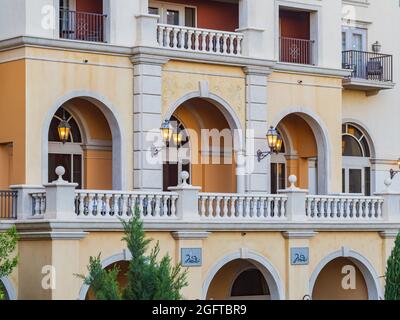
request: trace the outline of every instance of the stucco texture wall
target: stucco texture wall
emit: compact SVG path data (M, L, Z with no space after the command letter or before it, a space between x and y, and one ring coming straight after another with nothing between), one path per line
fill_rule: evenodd
M289 113L298 112L307 113L324 127L326 131L328 144L327 156L330 167L330 171L326 173L328 177L328 191L335 193L341 192L341 173L342 163L341 158L342 154L341 147L342 101L342 86L340 78L321 77L308 75L278 72L274 72L269 78L268 83L268 119L275 125L285 116Z
M83 95L87 93L100 98L107 102L118 120L123 137L123 146L126 169L125 175L128 189L132 187L133 158L132 153L133 111L133 75L132 66L129 58L116 56L30 48L28 52L30 58L27 62L27 108L26 114L28 121L26 127L27 132L26 151L27 155L26 160L28 168L25 181L30 184L40 184L42 180L42 141L43 131L46 126L46 118L52 111L61 106L56 103L63 97L70 95ZM89 60L85 64L84 60Z

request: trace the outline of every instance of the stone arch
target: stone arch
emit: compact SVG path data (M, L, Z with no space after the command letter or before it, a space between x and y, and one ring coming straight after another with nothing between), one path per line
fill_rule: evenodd
M353 124L360 129L365 136L367 140L370 150L371 158L376 158L376 148L375 139L371 133L372 132L363 122L353 118L345 118L342 120L342 124L344 124L348 123Z
M112 135L112 184L114 190L121 190L126 189L127 184L124 172L125 172L126 162L124 155L124 145L125 135L124 131L121 127L122 121L120 116L111 102L105 97L95 92L89 91L73 91L66 94L55 101L45 116L42 128L42 180L43 184L48 183L48 143L47 143L50 124L53 116L60 107L72 99L77 98L87 100L97 107L102 112L106 119L110 128ZM77 124L84 126L83 121Z
M340 250L338 250L329 254L322 259L315 268L310 278L309 285L309 293L312 297L313 290L318 276L324 267L329 263L334 260L338 258L347 258L354 263L361 272L367 285L368 295L369 300L377 300L382 299L381 287L379 283L379 277L375 269L370 261L366 257L359 253L353 250L344 247Z
M103 269L115 263L123 261L130 261L132 257L131 252L130 254L129 250L126 249L121 252L108 257L101 262ZM85 300L86 297L89 290L89 286L85 284L83 284L80 290L79 295L79 300Z
M16 292L13 285L8 277L2 277L1 279L0 277L0 282L2 283L5 290L6 295L9 300L15 300L17 299L16 294Z
M328 133L328 129L320 117L310 109L302 107L292 107L294 108L289 108L278 114L272 121L271 125L275 127L287 116L291 114L294 114L302 118L310 127L317 143L318 155L318 194L329 194L330 189L331 173L330 154L331 156L331 146Z
M243 132L241 122L233 108L229 104L228 102L216 94L210 93L206 96L204 96L198 91L194 91L196 92L191 92L183 96L174 102L168 109L165 115L165 118L170 118L179 107L181 105L185 102L191 99L196 98L200 98L205 100L209 102L219 109L225 117L229 124L231 129L236 130ZM243 138L242 134L240 134L234 146L234 151L243 151Z
M253 263L262 273L269 287L271 292L271 296L272 300L285 300L284 287L278 272L274 266L263 256L253 251L249 250L240 250L240 251L226 255L217 262L211 268L208 272L205 280L203 283L202 294L202 298L204 301L207 297L207 294L212 281L220 269L230 262L242 259L247 260Z

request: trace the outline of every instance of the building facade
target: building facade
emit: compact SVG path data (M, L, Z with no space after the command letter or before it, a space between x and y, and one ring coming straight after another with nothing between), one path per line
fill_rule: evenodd
M15 224L20 234L18 247L19 265L11 277L1 279L10 299L86 299L89 290L75 274L84 274L90 257L102 253L104 268L117 264L123 268L130 256L122 240L122 227L117 217L128 218L136 204L140 209L149 237L160 241L162 253L169 253L176 263L185 262L184 252L195 252L199 262L189 268L189 287L183 291L187 299L304 299L379 299L383 298L385 269L399 226L400 181L390 170L397 170L400 151L397 103L400 96L395 62L400 52L400 43L392 36L400 17L400 7L396 1L360 0L327 1L323 0L175 0L163 1L141 0L3 0L0 25L0 190L0 232ZM266 134L270 127L276 128L283 141L281 150L262 159L256 152L269 150ZM164 140L160 128L166 122L171 130L170 140ZM50 265L52 287L43 286L43 278ZM60 137L60 122L71 131L64 142ZM355 287L342 285L345 276L354 276Z

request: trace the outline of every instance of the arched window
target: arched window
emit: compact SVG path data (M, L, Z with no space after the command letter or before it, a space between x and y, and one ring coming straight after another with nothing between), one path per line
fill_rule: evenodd
M350 123L345 123L342 127L342 154L343 158L342 179L342 193L371 195L371 183L370 156L371 156L369 143L366 136L361 128L354 124Z
M56 180L58 178L55 173L55 167L62 166L65 168L66 172L63 178L67 181L77 183L80 190L82 188L83 166L82 135L79 127L76 121L70 113L63 108L59 108L54 115L50 125L48 136L49 145L48 164L48 178L49 182ZM70 135L66 143L64 145L60 140L58 132L58 127L63 118L68 122L71 127Z
M263 275L259 270L255 268L251 268L242 272L235 280L232 287L231 292L231 298L236 299L268 299L270 295L270 292L266 281Z

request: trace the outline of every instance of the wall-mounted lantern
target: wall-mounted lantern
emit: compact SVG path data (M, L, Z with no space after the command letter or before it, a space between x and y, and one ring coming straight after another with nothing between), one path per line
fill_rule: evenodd
M376 41L373 45L372 43L372 49L374 53L379 53L381 51L381 47L382 47L380 43L378 42L380 41Z
M65 114L65 110L63 108L63 116L58 126L58 132L60 141L64 144L68 141L71 133L71 127L66 118Z
M270 151L262 152L264 151L258 150L257 153L257 158L258 162L260 162L265 158L270 155L274 153L278 154L281 150L282 148L283 142L282 138L276 129L277 128L270 127L270 128L267 133L266 137Z

